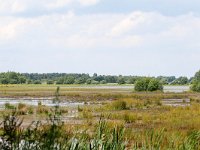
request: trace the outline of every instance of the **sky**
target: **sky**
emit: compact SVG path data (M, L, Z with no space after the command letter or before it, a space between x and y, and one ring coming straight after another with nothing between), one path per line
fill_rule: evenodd
M25 73L25 72L44 73L56 72L71 73L87 73L91 74L95 73L109 75L136 75L153 76L166 75L185 76L192 77L200 68L200 1L198 0L97 0L0 0L0 72L13 71Z

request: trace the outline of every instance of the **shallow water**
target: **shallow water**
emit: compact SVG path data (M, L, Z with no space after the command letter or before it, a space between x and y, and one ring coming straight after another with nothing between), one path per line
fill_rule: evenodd
M163 105L168 106L183 106L181 107L186 106L190 106L190 99L163 99L162 102Z
M186 92L190 90L190 86L164 86L164 92L172 92L177 93Z
M52 100L48 99L41 99L43 100L39 99L18 99L0 98L0 108L4 108L5 104L8 103L12 105L19 105L17 104L22 103L28 105L34 106L38 106L39 103L41 103L41 105L52 107L57 106L58 104L58 103L56 103ZM82 103L78 102L62 102L62 101L59 103L60 104L58 105L62 107L76 107L82 105L84 105L83 101Z
M132 85L119 85L121 86L117 85L111 85L97 86L93 85L91 86L87 86L73 87L70 88L79 88L94 89L120 89L129 90L134 89L134 85L130 86ZM164 86L164 92L171 92L178 93L185 92L190 90L190 86Z

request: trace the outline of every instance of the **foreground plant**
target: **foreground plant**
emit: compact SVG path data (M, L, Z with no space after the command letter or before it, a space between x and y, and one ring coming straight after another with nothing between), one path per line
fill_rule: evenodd
M139 137L133 135L135 134L131 132L131 136L128 136L126 131L123 125L111 127L107 121L100 119L95 128L88 129L84 130L79 129L77 130L73 130L67 129L62 120L62 115L57 106L49 116L46 122L41 122L37 121L32 123L26 128L22 127L23 120L18 117L16 112L11 113L10 115L5 115L0 134L1 141L0 142L0 149L5 150L124 150L128 149L139 150L170 150L174 149L181 150L196 150L200 149L200 131L193 131L186 136L185 137L179 136L175 134L174 137L170 136L167 133L165 129L157 130L154 129L141 133ZM134 136L134 140L130 141Z

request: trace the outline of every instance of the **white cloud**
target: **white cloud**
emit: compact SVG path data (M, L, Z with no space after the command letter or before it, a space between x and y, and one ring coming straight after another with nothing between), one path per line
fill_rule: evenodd
M50 41L49 45L53 44L54 46L59 45L59 47L68 48L100 48L131 48L137 46L152 45L156 43L160 44L172 42L172 40L177 42L179 39L191 41L194 37L199 36L195 33L200 33L200 18L196 17L192 15L188 15L175 17L169 17L163 16L157 13L135 12L128 15L124 14L120 14L88 15L76 16L73 12L69 11L68 13L64 14L56 14L41 16L33 18L7 17L1 17L1 21L5 23L0 23L0 39L11 39L15 38L15 40L33 39L37 39L39 38L47 40L45 41Z
M10 42L12 42L12 40L17 40L17 39L19 35L20 33L21 35L21 27L25 26L25 24L26 24L28 20L20 19L22 18L8 17L9 18L5 17L0 17L0 19L2 22L0 25L0 36L1 42L5 41Z
M88 6L97 4L100 0L78 0L79 3L84 6Z
M26 10L26 5L25 1L21 0L5 0L7 1L3 0L0 0L0 12L3 13L17 13L22 12Z
M12 14L19 13L27 12L31 10L35 10L33 11L36 12L39 10L41 11L52 10L66 7L67 6L71 6L74 4L82 6L88 6L97 4L101 0L0 0L0 14L8 15Z
M120 35L119 36L124 33L125 33L134 28L134 29L138 27L139 25L144 23L146 21L147 15L145 13L139 12L135 12L131 14L130 15L118 23L116 24L118 25L114 26L111 32L111 36L116 36Z
M174 70L181 67L181 62L189 68L189 65L182 59L187 56L187 62L192 65L192 71L198 67L200 54L199 53L200 45L198 40L200 37L200 17L191 14L187 14L180 16L169 17L155 12L148 13L146 12L135 12L128 14L100 14L76 15L74 12L70 11L65 14L54 14L28 18L18 17L0 17L0 51L4 56L4 61L6 57L10 59L10 54L6 53L12 52L14 58L20 58L23 60L27 60L27 56L38 60L38 53L41 57L40 64L45 58L45 67L47 67L51 60L54 59L62 64L70 64L75 63L82 64L86 61L88 65L93 64L103 68L104 67L94 61L100 62L102 58L104 64L109 64L110 69L115 68L115 72L120 68L122 72L126 69L124 66L135 69L139 66L142 71L144 67L148 73L148 68L155 71L160 70L161 75L169 65L169 70L175 71ZM173 65L179 60L180 61L177 65ZM5 53L4 49L8 49ZM123 57L123 61L119 59ZM137 64L140 60L141 64ZM164 70L161 66L165 66ZM195 59L192 53L195 54ZM4 64L10 62L3 62Z
M71 2L72 4L72 0L53 0L49 2L46 2L46 8L51 9L53 9L63 7L70 4Z

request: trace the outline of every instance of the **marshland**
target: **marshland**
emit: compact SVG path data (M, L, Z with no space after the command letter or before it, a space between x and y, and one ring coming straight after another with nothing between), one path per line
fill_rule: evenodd
M200 36L200 0L194 0L0 0L0 150L200 150L200 48L199 40Z
M41 84L4 84L0 85L0 110L1 130L0 134L1 140L1 149L11 149L16 150L20 149L27 150L31 149L62 150L68 149L73 150L99 149L111 150L122 150L127 149L140 150L153 149L151 150L166 149L195 150L200 149L200 94L192 88L196 88L199 73L196 74L192 81L188 80L186 84L179 85L163 84L160 79L151 77L143 77L135 80L135 84L130 84L126 83L120 84L115 83L105 84L56 84L55 80L53 84L46 84L43 79ZM144 83L147 84L147 90L141 88L145 88ZM6 74L15 74L9 72Z

